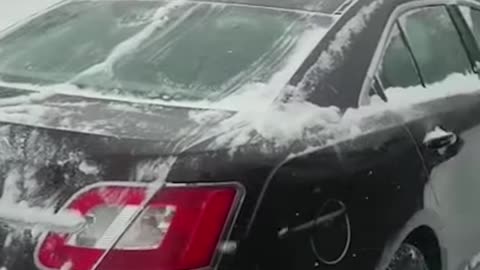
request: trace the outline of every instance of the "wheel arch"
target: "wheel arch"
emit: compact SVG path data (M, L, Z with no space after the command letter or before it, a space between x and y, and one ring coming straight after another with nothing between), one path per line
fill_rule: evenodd
M430 227L426 225L422 225L412 230L404 241L404 242L415 246L420 250L425 258L430 269L434 270L437 269L442 269L442 260L440 244L437 235L434 230Z
M386 270L390 261L394 256L395 252L398 250L402 243L408 243L413 245L419 249L423 253L427 260L428 266L433 270L445 270L447 265L447 251L444 245L445 241L442 232L441 220L433 210L424 209L415 214L399 232L393 237L388 242L385 246L383 253L379 262L377 265L376 270ZM429 247L434 247L430 251Z

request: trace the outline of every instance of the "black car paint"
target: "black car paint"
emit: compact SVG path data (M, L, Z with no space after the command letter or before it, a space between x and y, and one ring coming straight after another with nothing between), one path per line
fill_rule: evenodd
M454 245L443 233L444 224L442 203L452 203L449 197L426 197L427 193L443 183L430 176L433 170L455 172L462 169L454 157L460 155L464 149L475 149L475 134L479 122L470 115L479 115L478 96L469 95L446 99L436 103L420 104L418 108L423 114L421 118L406 119L395 112L373 116L371 122L385 123L360 136L322 147L302 155L288 157L294 147L269 154L259 151L260 145L245 145L231 156L227 149L202 150L202 144L178 153L166 150L170 144L161 139L162 133L156 135L158 139L151 139L137 134L131 138L125 134L117 136L82 134L74 131L56 130L52 127L38 127L7 123L8 131L3 137L8 139L13 147L25 152L25 143L30 137L33 144L44 142L41 138L80 151L89 160L102 168L101 180L129 180L132 171L139 162L156 159L163 155L178 155L177 159L167 178L167 182L185 183L237 181L246 187L247 195L229 240L238 241L239 247L236 253L223 255L218 269L384 269L400 242L407 240L420 246L434 269L439 269L438 260L442 259L443 269L457 268L477 248L480 252L480 242L471 236L469 241ZM351 43L337 60L336 67L329 71L320 70L309 85L312 90L310 101L320 105L336 105L345 110L350 107L356 107L362 85L375 50L388 19L397 5L413 1L383 1L367 21L367 27L352 37ZM314 232L309 230L278 237L282 229L295 227L318 217L318 211L328 199L340 200L346 205L352 232L352 241L347 254L338 264L328 265L319 261L312 250L309 240ZM46 180L43 195L61 191L65 200L80 187L65 178L65 172L71 173L71 179L82 178L83 185L100 179L86 179L84 175L69 164L58 165L53 163L39 171L39 178ZM351 8L339 21L292 79L293 84L300 83L320 54L325 51L340 29L365 6L374 2L364 0ZM422 140L437 125L457 133L461 139L446 156L422 146ZM22 241L3 251L0 260L11 269L35 269L31 259L32 244ZM343 236L332 233L329 238L322 239L318 246L324 245L326 256L336 257L342 250ZM165 133L174 134L176 130L171 124L178 123L186 116L187 109L167 109L178 118L165 124ZM470 204L467 209L470 216L474 213L475 204ZM455 247L471 248L462 254ZM160 117L149 120L151 125L157 124ZM72 97L56 96L60 100ZM455 183L461 179L447 179ZM131 135L138 131L131 128ZM64 155L60 153L52 161Z

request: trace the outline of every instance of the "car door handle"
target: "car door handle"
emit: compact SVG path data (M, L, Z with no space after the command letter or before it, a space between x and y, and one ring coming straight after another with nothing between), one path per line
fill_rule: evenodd
M423 142L426 147L432 149L441 149L456 144L458 140L458 136L453 132L447 131L437 126L435 129L427 133L425 137Z

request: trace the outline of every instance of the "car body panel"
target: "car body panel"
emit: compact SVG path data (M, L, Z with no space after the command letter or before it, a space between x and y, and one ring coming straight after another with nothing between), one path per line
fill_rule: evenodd
M269 192L258 218L258 223L270 224L270 227L259 226L255 237L267 237L277 249L259 252L266 247L257 246L260 261L265 263L264 269L272 269L281 265L293 269L350 269L354 264L373 269L379 262L371 258L379 257L386 245L385 240L398 233L414 213L421 210L423 193L426 184L421 181L424 168L412 139L402 125L397 125L328 147L324 149L293 158L283 164L276 172L270 184ZM331 235L320 234L323 238L315 240L320 247L316 255L309 240L316 234L312 228L288 235L285 239L281 239L278 234L282 229L295 227L317 218L328 199L340 200L346 204L351 228L351 241L348 245L348 251L337 265L326 266L317 256L318 252L333 253L329 255L331 260L341 254L346 243L345 235L338 232ZM383 116L393 122L400 121L395 114ZM273 225L271 215L277 217ZM282 251L287 253L281 256L277 256ZM317 229L322 230L322 225L317 225ZM286 196L289 200L281 200ZM379 216L386 217L379 220ZM266 240L261 243L270 243Z
M427 112L424 116L409 123L410 128L416 139L426 163L429 174L428 184L435 194L428 201L425 197L426 208L434 210L439 216L443 225L443 230L445 245L448 249L448 269L469 263L469 259L479 252L480 246L477 242L479 233L478 227L479 223L478 219L477 198L476 194L480 191L478 177L479 169L477 165L479 149L477 145L480 138L478 123L476 119L468 116L479 114L479 96L477 94L451 97L431 104L421 104L422 108ZM443 149L430 149L423 144L426 133L438 126L446 130L450 130L458 135L458 142Z

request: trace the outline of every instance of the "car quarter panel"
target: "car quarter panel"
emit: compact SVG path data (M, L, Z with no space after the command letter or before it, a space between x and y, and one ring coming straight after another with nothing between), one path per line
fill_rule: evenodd
M275 172L258 216L255 229L251 237L261 240L251 247L253 256L259 261L260 269L273 269L277 267L284 269L374 269L379 263L384 250L414 215L422 209L425 189L424 166L411 137L395 114L385 114L382 118L391 125L362 136L301 155L295 156L286 162ZM346 215L339 216L330 222L305 226L328 212L336 210L335 204L346 206Z

